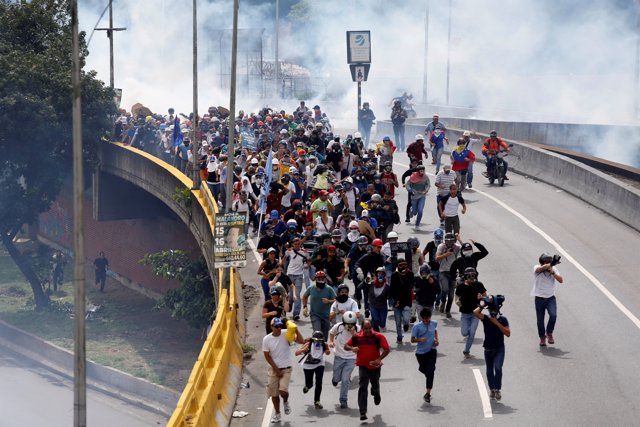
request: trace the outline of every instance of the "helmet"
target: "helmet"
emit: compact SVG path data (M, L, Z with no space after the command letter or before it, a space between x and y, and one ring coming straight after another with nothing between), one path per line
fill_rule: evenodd
M357 322L357 318L355 313L351 311L348 311L343 314L343 323L347 324L351 324L353 325Z
M293 167L292 166L289 170L289 174L297 174L299 172L297 168Z
M314 331L311 337L312 341L324 341L324 336L323 332L319 331Z
M550 260L554 257L548 253L544 253L540 255L539 260L539 264L543 265L545 260Z
M365 236L360 236L358 240L358 245L367 245L368 243L368 238Z
M464 275L465 277L468 275L472 274L477 276L477 270L473 267L466 267L464 271Z
M493 130L490 131L490 136L493 137L497 137L497 131Z
M444 235L444 231L440 228L434 230L434 239L438 240L442 240Z
M236 165L235 167L234 165L234 173L238 174L242 172L243 170L241 166L240 165Z
M446 233L444 237L445 242L447 241L451 242L455 241L455 237L453 233Z
M344 284L340 284L337 288L337 293L340 293L340 291L345 290L349 291L349 289L348 285Z
M297 221L295 219L291 219L287 221L287 227L297 227Z
M275 158L273 159L272 160L272 165L279 165L279 160Z
M409 245L410 248L414 249L419 248L420 244L419 240L415 237L410 237L407 241Z
M371 196L371 201L374 202L378 202L378 203L382 201L382 196L376 193Z
M358 138L362 138L362 136L360 132L355 132L353 136L354 139Z
M421 265L419 271L420 275L426 274L427 275L431 273L431 270L428 264L424 263L426 264Z
M384 273L386 276L386 271L385 267L379 267L376 269L376 273Z
M424 136L422 134L418 134L415 136L415 140L417 141L420 140L424 140Z
M389 161L388 161L384 163L384 167L386 168L388 167L392 168L392 163Z
M354 220L349 223L349 229L353 228L351 227L359 228L358 222Z
M373 246L377 246L382 247L383 245L383 241L381 239L377 238L373 240L372 245Z
M324 282L326 281L326 274L324 271L320 270L316 272L315 276L315 280L318 281L318 279L322 279L319 281Z
M342 234L340 230L338 229L334 229L331 234L332 238L342 238Z
M387 234L387 238L388 240L393 239L398 239L398 234L396 232L392 231Z

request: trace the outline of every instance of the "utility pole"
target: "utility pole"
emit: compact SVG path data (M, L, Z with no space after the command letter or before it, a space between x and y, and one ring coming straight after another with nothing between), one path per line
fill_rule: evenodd
M192 122L193 154L193 189L198 189L200 185L200 169L199 165L200 153L200 136L198 120L198 66L197 43L197 0L193 0L193 5L192 9L193 15L193 73L192 77L193 83L193 118Z
M429 0L426 0L426 10L424 32L424 38L425 36L424 45L424 57L423 76L423 80L422 103L427 104L428 70L428 47L429 13Z
M448 31L447 54L447 58L446 81L446 105L449 105L450 95L450 59L451 45L450 47L451 41L451 32L452 10L452 0L449 0L449 6L448 27Z
M640 112L640 3L636 1L636 50L635 55L634 76L634 98L633 119L636 120L639 118Z
M279 0L275 0L275 15L276 13L275 20L275 78L274 82L275 82L274 86L277 98L280 91L279 90L279 75L280 77L279 69Z
M225 212L230 213L231 211L233 184L233 175L235 152L235 124L236 90L237 49L238 19L239 0L234 0L233 5L232 49L231 54L230 98L229 113L229 140L227 146L227 154L228 158L227 162L226 189ZM224 267L222 290L228 292L230 288L230 272L231 267Z
M125 31L126 27L117 28L113 28L113 21L112 0L109 0L109 28L95 28L95 30L106 31L110 46L110 86L113 90L114 86L114 64L113 41L113 31Z
M84 252L83 193L83 163L81 109L81 79L78 26L78 7L77 0L71 0L72 41L72 128L73 150L73 209L74 267L74 396L74 427L86 427L86 349L85 318L85 285Z

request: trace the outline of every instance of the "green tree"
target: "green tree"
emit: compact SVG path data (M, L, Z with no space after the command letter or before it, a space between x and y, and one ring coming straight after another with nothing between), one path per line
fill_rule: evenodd
M60 191L63 181L72 171L72 102L71 98L72 32L70 17L70 5L68 0L44 0L18 1L0 0L0 238L15 263L32 287L37 308L47 307L48 299L42 289L40 280L28 261L13 243L13 238L24 225L34 223L39 214L47 210ZM112 91L96 78L96 72L82 72L82 89L83 148L88 165L95 165L98 144L111 128L110 115L116 114ZM88 53L84 32L80 36L82 64Z
M198 329L205 329L209 324L213 314L215 301L213 286L205 260L201 257L193 261L184 250L167 250L156 253L145 255L140 262L151 267L154 274L164 278L177 280L182 285L177 289L172 289L166 292L158 306L168 308L174 318L186 320L191 327Z

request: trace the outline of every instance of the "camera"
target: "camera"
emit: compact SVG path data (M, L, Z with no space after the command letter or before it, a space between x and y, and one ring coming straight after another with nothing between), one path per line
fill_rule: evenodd
M561 256L556 254L554 255L553 256L551 262L551 266L554 266L560 264L560 262Z
M543 253L539 258L539 262L541 266L548 263L552 266L554 266L561 263L560 262L561 256L557 254L551 255L547 253Z

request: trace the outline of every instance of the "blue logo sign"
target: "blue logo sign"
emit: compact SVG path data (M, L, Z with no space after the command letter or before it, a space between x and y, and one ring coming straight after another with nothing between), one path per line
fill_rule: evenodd
M355 39L355 43L359 46L364 46L365 42L365 37L362 35L356 35Z

